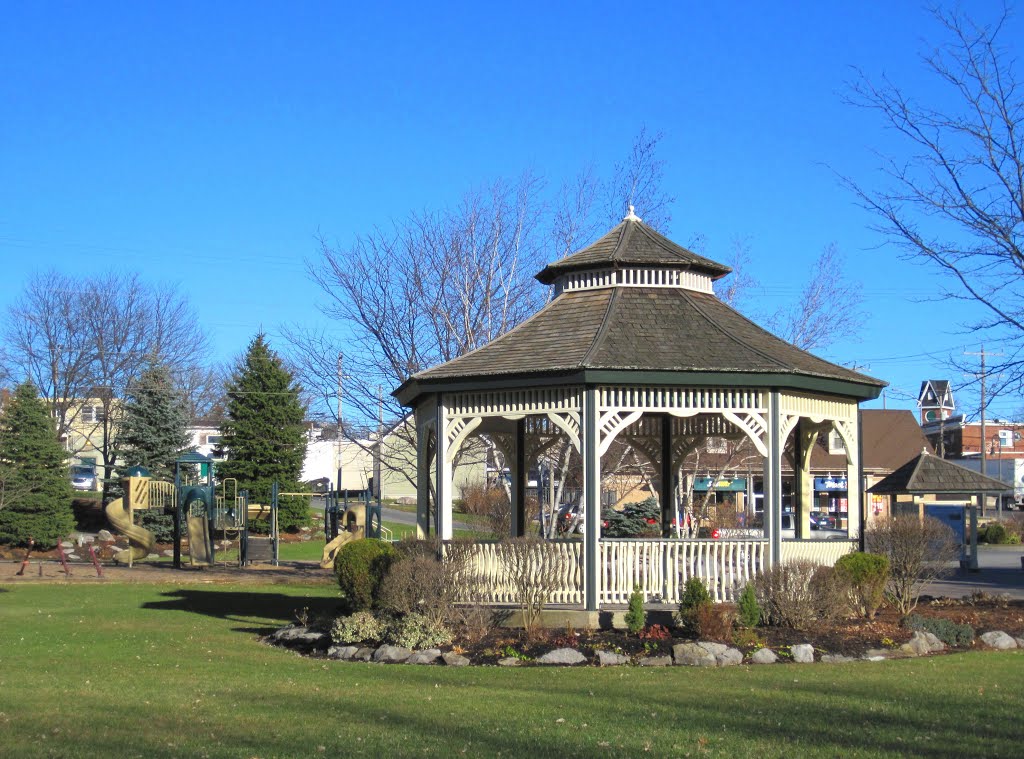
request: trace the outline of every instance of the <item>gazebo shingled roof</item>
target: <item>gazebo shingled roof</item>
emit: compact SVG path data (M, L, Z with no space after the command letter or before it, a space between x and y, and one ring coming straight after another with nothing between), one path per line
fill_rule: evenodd
M593 244L546 267L536 276L543 284L550 284L567 272L598 267L618 267L628 265L658 266L688 269L706 274L713 279L718 279L731 272L731 268L696 254L680 246L647 225L632 214Z
M780 385L810 390L823 389L862 399L876 398L886 383L821 359L782 340L745 318L711 293L683 287L632 286L565 290L525 322L479 349L411 377L395 394L406 405L422 392L463 379L484 380L561 378L580 372L643 372L648 382L652 373L671 373L670 383L707 383L755 386ZM629 217L592 245L544 269L536 278L549 284L570 273L586 269L603 270L628 265L693 271L714 280L729 272L729 268L679 247L634 217ZM630 377L618 377L610 381L629 381Z
M1006 483L952 463L926 451L918 455L870 488L868 492L879 494L911 494L915 495L936 494L973 494L1011 491L1013 486Z

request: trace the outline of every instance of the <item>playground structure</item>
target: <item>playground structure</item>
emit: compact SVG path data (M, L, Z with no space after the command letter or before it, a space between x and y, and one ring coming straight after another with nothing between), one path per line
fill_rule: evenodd
M381 523L381 505L379 500L375 503L371 503L369 491L364 491L361 498L350 504L347 493L340 499L337 492L327 492L324 513L324 527L326 543L320 563L321 568L332 568L338 551L342 546L364 537L379 538L386 532Z
M174 482L152 479L144 468L134 467L123 480L124 496L107 505L105 512L112 527L129 539L129 548L115 555L115 561L129 565L150 555L156 542L153 532L134 523L133 511L144 509L158 509L173 516L173 563L175 568L182 567L181 538L187 536L189 561L192 566L213 566L217 560L214 535L219 532L225 539L238 542L237 566L246 566L253 563L278 563L279 555L278 511L279 497L285 495L310 495L281 493L274 482L270 505L250 504L246 491L239 492L235 479L224 480L218 491L213 482L213 460L198 453L188 453L176 460ZM252 535L250 529L250 520L265 519L268 523L268 535Z

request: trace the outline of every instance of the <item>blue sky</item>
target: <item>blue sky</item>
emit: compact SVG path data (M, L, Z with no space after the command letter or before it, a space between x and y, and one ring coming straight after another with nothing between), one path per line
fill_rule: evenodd
M665 133L659 156L667 161L665 186L677 198L669 235L684 243L700 232L707 238L706 255L723 260L734 237L748 239L765 312L795 296L817 254L831 241L839 245L871 311L861 339L823 353L893 383L889 407L911 407L920 379L949 377L941 359L977 348L978 338L957 330L972 314L959 304L920 301L938 288L928 270L900 260L869 227L872 221L834 177L833 169L870 184L876 179L875 151L895 144L874 115L843 104L841 96L856 67L890 78L925 97L944 97L924 74L918 58L938 29L925 9L912 2L728 3L310 3L30 3L6 6L0 33L0 233L0 308L6 308L34 271L51 267L66 271L135 270L151 281L176 281L190 296L219 358L236 355L259 328L318 323L317 292L306 276L304 261L315 256L318 231L342 243L412 211L445 207L476 185L532 169L557 182L589 163L608 166L625 155L640 127ZM1000 398L990 412L1005 416L1024 405L1017 398ZM1015 18L1005 40L1020 38L1021 22Z

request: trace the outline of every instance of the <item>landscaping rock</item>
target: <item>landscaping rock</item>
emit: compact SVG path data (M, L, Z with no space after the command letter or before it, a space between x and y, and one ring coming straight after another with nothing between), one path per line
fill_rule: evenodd
M570 648L559 648L546 653L537 660L539 664L554 665L574 665L582 663L586 661L586 657L576 649Z
M1024 649L1024 637L1015 637L1014 639L1017 644L1018 648L1020 648Z
M696 643L683 643L674 645L672 655L676 665L685 666L709 666L714 667L717 663L715 656L700 645Z
M507 657L498 660L497 663L498 666L507 667L513 667L520 666L522 663L520 659L513 657Z
M375 649L371 647L359 647L352 658L356 660L369 662L374 657Z
M697 645L712 655L716 657L725 652L728 647L726 645L719 643L703 641L699 641Z
M733 666L740 665L743 659L743 655L741 651L735 648L730 647L726 647L724 651L715 657L719 667Z
M779 657L770 648L762 648L752 653L750 660L752 664L773 664L777 662Z
M346 646L332 646L328 649L327 654L328 657L334 659L351 660L359 648L355 646L348 645Z
M629 663L629 658L623 655L616 653L602 650L598 650L596 656L598 666L619 666Z
M864 653L862 659L869 661L882 661L887 659L894 658L894 652L889 649L870 649Z
M73 543L69 541L65 540L66 541L61 541L60 546L65 549L69 549L73 547Z
M908 655L919 656L941 651L945 649L945 644L940 641L934 634L922 631L914 631L910 640L906 643L900 646L900 651Z
M270 635L271 640L276 642L291 641L309 633L309 629L305 626L289 626L291 627L280 628Z
M650 667L661 667L672 666L673 662L673 656L663 655L661 656L654 656L641 658L638 662L639 666Z
M458 667L468 666L470 664L470 660L464 656L451 651L446 653L442 654L441 658L447 666Z
M404 662L409 659L413 652L411 649L402 646L384 645L377 649L373 656L373 661L380 663L399 663Z
M109 542L114 540L114 537L112 533L105 529L100 529L97 534L97 540L103 542Z
M814 650L812 644L796 644L791 647L791 651L794 662L803 664L814 662Z
M821 663L846 663L855 661L856 660L852 657L836 654L823 654L820 658Z
M69 561L78 561L80 558L77 554L73 553L69 553L66 557Z
M162 552L161 556L173 558L174 554L174 553L173 549L166 549Z
M427 649L429 650L416 651L407 659L405 663L415 665L434 665L441 657L441 653L439 649Z
M1016 640L1003 631L992 631L982 634L980 637L983 643L988 647L1000 650L1014 649L1018 647Z

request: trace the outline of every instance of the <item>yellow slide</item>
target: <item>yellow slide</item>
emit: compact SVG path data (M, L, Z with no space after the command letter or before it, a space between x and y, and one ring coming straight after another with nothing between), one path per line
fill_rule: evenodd
M348 543L361 538L363 534L343 531L334 539L325 545L321 562L321 568L333 568L334 564L334 560L338 550L344 545Z
M119 563L126 563L146 558L151 552L155 544L155 537L152 532L133 523L130 511L125 503L123 497L110 502L105 509L108 520L115 530L129 538L129 548L117 553L114 558Z

